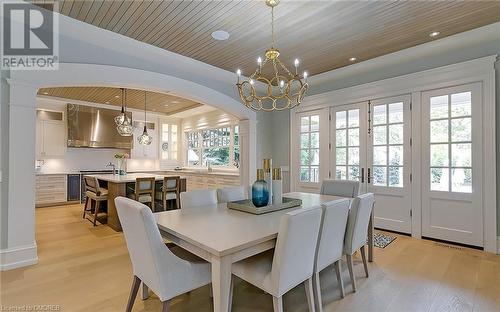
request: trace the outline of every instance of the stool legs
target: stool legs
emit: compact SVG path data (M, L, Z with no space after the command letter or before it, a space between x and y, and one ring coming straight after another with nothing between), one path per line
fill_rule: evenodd
M93 225L96 226L96 222L98 213L99 211L100 205L100 201L96 201L94 215Z
M88 205L89 199L89 198L87 195L85 202L84 208L83 210L83 214L82 218L85 218L86 210Z

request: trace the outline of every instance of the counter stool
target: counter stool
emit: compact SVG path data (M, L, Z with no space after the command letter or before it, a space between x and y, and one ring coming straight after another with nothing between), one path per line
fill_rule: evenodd
M164 177L162 186L160 191L156 191L155 197L157 200L161 199L163 210L167 210L166 205L167 201L171 200L175 200L175 205L176 209L180 209L180 176L171 176L167 177Z
M83 219L88 214L92 215L92 200L95 206L93 220L87 218L89 221L93 222L93 225L96 226L96 223L99 212L100 206L100 202L108 200L108 190L100 187L97 178L88 176L84 176L85 190L86 199L83 212ZM90 208L87 208L89 201L90 198ZM108 214L102 213L106 216Z
M150 208L154 213L154 208L155 178L153 177L147 178L136 178L134 192L128 197L146 205L149 204Z

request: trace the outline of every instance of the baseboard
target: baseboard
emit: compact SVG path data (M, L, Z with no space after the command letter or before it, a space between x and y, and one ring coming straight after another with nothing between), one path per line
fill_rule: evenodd
M5 249L0 249L0 271L4 271L18 268L35 264L38 262L37 251L37 247L35 242L33 245L13 248Z

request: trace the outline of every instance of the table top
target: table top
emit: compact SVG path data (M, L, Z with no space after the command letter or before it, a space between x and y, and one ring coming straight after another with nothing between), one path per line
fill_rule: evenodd
M135 182L136 178L145 178L154 177L157 181L161 180L165 177L170 176L180 176L175 174L167 175L162 175L143 173L133 173L131 174L122 175L110 174L105 174L85 175L88 176L94 177L100 180L116 183L122 183Z
M160 229L210 253L219 256L224 256L276 238L281 217L286 213L295 209L310 208L332 200L342 199L342 197L307 193L292 192L283 195L287 197L302 199L302 206L259 215L228 209L225 204L188 208L184 207L178 210L167 211L155 213L155 218Z

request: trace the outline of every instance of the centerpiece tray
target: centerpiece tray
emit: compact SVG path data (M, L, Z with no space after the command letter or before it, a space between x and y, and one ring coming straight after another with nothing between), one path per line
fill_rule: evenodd
M301 206L302 204L302 200L293 198L283 197L281 204L269 205L261 207L257 207L253 204L251 199L229 202L227 204L227 208L231 209L245 212L258 215L272 212L280 210L287 209L294 207Z

